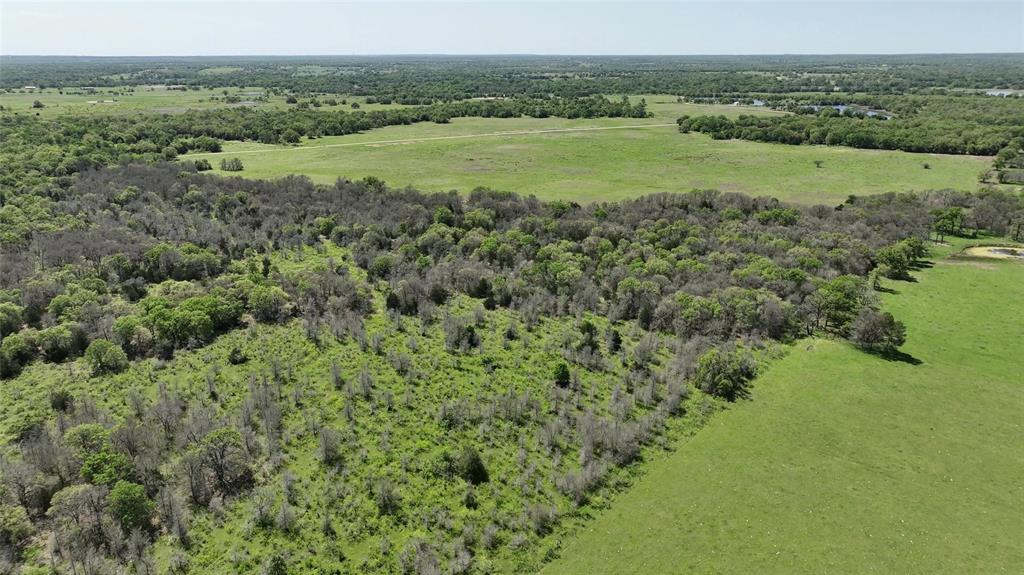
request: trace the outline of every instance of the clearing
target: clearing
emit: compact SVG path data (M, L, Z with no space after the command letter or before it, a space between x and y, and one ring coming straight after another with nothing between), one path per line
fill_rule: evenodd
M222 158L236 155L243 160L245 177L271 178L300 173L327 184L338 178L380 177L393 186L410 186L429 191L469 190L482 186L534 195L546 200L609 201L655 192L678 192L707 187L809 203L836 203L848 195L945 188L972 189L977 186L977 175L991 164L990 158L938 155L819 146L790 146L754 142L713 140L704 134L680 134L663 114L646 119L609 119L570 120L555 118L456 118L449 124L421 124L389 127L362 134L321 138L293 146L264 145L252 142L227 142L223 153L187 155L184 159L207 158L216 166Z

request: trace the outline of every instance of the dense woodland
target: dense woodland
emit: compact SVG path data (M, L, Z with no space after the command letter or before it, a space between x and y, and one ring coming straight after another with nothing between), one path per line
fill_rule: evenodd
M382 549L358 565L346 561L341 542L316 557L291 549L266 556L233 555L235 568L432 572L486 570L501 562L533 566L558 522L585 515L589 499L607 489L680 417L697 417L715 403L744 398L761 356L780 343L815 332L848 336L869 352L895 356L905 334L899 320L876 310L872 289L877 274L903 278L926 254L930 234L1019 231L1024 210L1020 197L994 192L852 197L840 207L796 207L768 199L706 191L587 206L553 203L482 189L465 196L388 189L376 179L319 186L297 176L269 182L201 175L191 163L160 163L82 171L53 203L58 229L35 230L5 251L0 291L0 360L7 386L44 376L59 365L42 400L6 418L2 469L5 512L0 528L4 565L19 564L41 533L56 561L78 570L101 573L122 564L147 573L156 565L149 545L159 536L175 570L187 570L191 556L224 556L207 537L229 515L269 540L342 536L350 545L377 539ZM216 351L182 377L173 357L187 363L206 347ZM96 397L90 386L123 385L119 399ZM206 526L201 541L190 536L195 520ZM300 463L303 449L317 458L312 468ZM261 329L290 330L267 340ZM314 254L303 265L286 254ZM453 373L470 375L453 387Z
M666 93L687 96L745 95L758 92L865 92L888 94L952 89L1024 88L1024 66L1019 54L984 55L847 56L635 56L631 57L501 56L432 57L428 56L228 58L72 58L4 57L0 62L5 71L0 88L91 86L125 86L147 84L224 87L249 86L308 92L342 93L386 97L398 102L412 104L490 96L575 97L602 94Z

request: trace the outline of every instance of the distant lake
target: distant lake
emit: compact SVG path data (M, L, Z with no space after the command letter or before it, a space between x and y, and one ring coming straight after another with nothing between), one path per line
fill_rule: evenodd
M839 105L824 106L820 105L808 105L807 107L812 109L816 112L829 107L834 109L842 114L848 109L854 112L861 113L870 117L881 117L885 119L892 119L892 114L885 110L869 108L858 106L851 106L839 104Z

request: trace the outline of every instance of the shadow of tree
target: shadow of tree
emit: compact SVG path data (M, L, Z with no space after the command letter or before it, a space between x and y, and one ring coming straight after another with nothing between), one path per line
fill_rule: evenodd
M923 361L905 352L898 350L892 351L869 351L868 353L889 361L906 363L912 365L919 365L923 364Z

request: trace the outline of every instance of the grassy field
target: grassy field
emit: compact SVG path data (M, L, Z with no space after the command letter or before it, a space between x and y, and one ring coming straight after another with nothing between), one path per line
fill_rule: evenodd
M179 113L193 109L205 109L225 107L249 107L268 110L289 108L284 95L269 95L267 90L259 87L191 90L171 90L159 85L149 86L143 85L130 88L96 88L94 92L87 92L79 88L31 90L19 90L0 94L0 103L7 113L53 116L63 114L97 114L146 112L169 113ZM322 110L351 110L351 102L359 102L361 111L400 107L399 105L366 104L364 97L337 96L336 100L346 99L349 105L322 106ZM230 103L225 100L226 96L238 96L239 102ZM45 106L39 109L31 107L37 99Z
M702 134L679 134L672 123L679 115L773 113L768 109L682 104L663 96L647 97L654 117L643 119L595 119L583 120L519 118L515 119L457 118L447 125L425 124L394 126L361 134L315 139L296 146L276 146L247 142L229 142L221 154L193 155L185 158L207 157L216 166L222 158L241 157L246 177L271 178L295 173L307 175L316 181L330 183L339 177L358 178L376 175L394 186L411 186L429 191L470 190L481 185L545 198L581 201L609 201L655 192L674 192L705 188L775 196L781 199L809 203L842 201L847 195L944 188L974 189L978 174L991 164L988 158L933 155L814 146L788 146L741 141L715 141Z
M1024 264L977 259L942 260L917 276L917 283L889 283L898 293L884 296L885 307L907 323L908 341L903 350L920 364L880 359L861 353L845 343L824 340L806 341L756 381L754 400L717 417L693 439L668 458L655 463L647 475L561 550L562 559L548 566L546 573L981 573L1017 573L1024 560L1020 537L1024 530L1024 428L1021 417L1024 393L1020 359L1024 328Z

